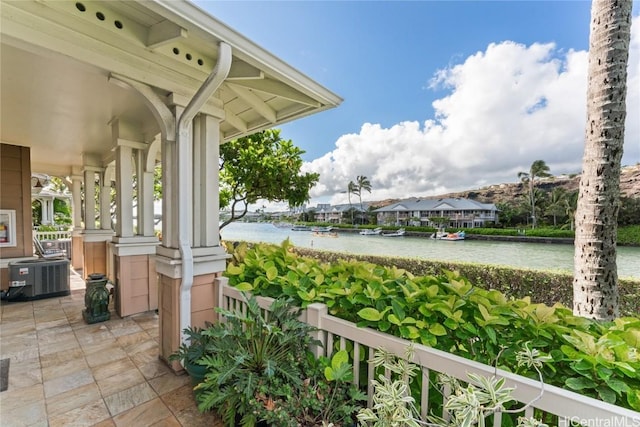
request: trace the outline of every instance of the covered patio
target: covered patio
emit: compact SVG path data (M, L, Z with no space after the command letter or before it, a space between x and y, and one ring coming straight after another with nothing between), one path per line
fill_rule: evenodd
M216 285L228 257L219 240L219 201L218 188L219 144L338 106L341 98L186 0L114 1L9 0L0 2L1 61L0 210L8 220L0 246L0 290L9 289L9 263L33 259L31 207L34 174L61 178L71 191L73 224L71 266L85 278L94 273L105 274L116 287L114 313L128 323L133 316L159 312L156 325L157 353L164 362L182 341L181 332L185 327L215 321ZM162 230L154 230L154 170L158 164L162 169ZM67 316L64 306L75 300L59 300L57 314ZM48 305L43 301L32 304L34 308ZM177 372L182 368L175 362L170 367ZM3 352L10 352L4 339ZM43 340L38 332L32 338Z
M84 283L80 272L72 271L70 296L0 305L1 340L0 359L10 359L8 390L0 393L0 424L8 426L131 426L223 426L213 413L198 413L189 376L175 374L165 363L158 359L158 315L153 311L130 316L125 319L118 317L111 305L112 317L108 321L89 325L83 320L81 312L84 306Z

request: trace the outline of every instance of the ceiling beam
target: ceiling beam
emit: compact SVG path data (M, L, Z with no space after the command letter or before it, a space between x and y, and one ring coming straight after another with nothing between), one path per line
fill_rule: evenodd
M242 133L248 132L248 127L247 123L238 116L229 110L225 108L225 116L224 121L237 129Z
M250 65L243 61L237 60L234 59L231 69L228 76L226 80L229 81L233 81L251 79L264 79L264 73L256 67Z
M254 80L244 80L234 81L234 84L245 87L245 88L255 90L279 97L285 98L292 101L315 107L320 107L322 104L310 97L294 89L290 86L284 84L276 80L268 79L257 80L253 79Z
M277 120L277 115L275 111L254 93L248 89L233 83L225 82L226 86L253 108L262 116L270 122L274 124Z
M147 40L147 47L153 49L173 42L177 40L186 38L188 35L188 31L172 22L166 20L151 26L148 33Z

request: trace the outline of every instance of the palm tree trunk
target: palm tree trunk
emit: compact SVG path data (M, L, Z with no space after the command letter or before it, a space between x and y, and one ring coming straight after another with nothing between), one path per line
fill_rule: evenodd
M620 195L620 170L624 139L625 105L632 2L628 0L594 0L592 4L588 80L586 138L576 218L573 296L573 310L576 315L600 319L612 319L619 316L619 299L616 255L617 223Z
M534 186L534 176L530 174L529 184L530 198L532 213L531 218L532 216L532 228L535 229L536 227L536 218L535 207Z

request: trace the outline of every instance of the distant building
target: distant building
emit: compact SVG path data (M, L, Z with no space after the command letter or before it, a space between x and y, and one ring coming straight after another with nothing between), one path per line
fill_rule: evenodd
M315 222L338 223L342 223L344 218L350 210L353 210L355 215L355 219L362 219L363 215L368 211L368 203L363 203L361 208L359 203L355 204L343 204L339 205L323 204L319 204L313 210L315 213Z
M447 219L443 226L454 228L470 228L483 227L490 223L498 223L498 210L495 204L481 203L473 200L458 198L428 199L414 199L405 200L374 210L378 224L408 225L437 227L442 219Z

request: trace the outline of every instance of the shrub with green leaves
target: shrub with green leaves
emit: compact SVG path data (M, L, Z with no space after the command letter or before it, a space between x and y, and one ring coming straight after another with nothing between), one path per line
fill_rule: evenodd
M516 352L529 342L533 348L552 357L553 361L543 367L543 376L548 383L573 390L618 405L640 410L640 318L628 317L605 323L574 316L570 310L558 303L552 306L532 303L529 297L519 299L509 298L497 290L487 290L475 286L455 272L448 272L438 275L417 276L401 269L352 260L338 260L328 264L296 254L287 240L281 246L261 244L249 248L240 245L225 273L231 286L260 295L278 297L283 295L292 298L302 307L315 302L326 303L331 314L365 327L369 327L487 364L492 364L505 345L500 358L500 368L537 379L535 370L517 365Z
M206 367L205 379L195 387L198 407L201 411L214 410L220 415L226 426L255 427L260 421L283 427L314 426L321 422L332 423L337 427L345 424L349 425L358 409L358 401L364 397L350 381L351 366L346 353L337 353L331 359L323 358L316 359L310 349L311 345L321 345L309 335L315 328L298 320L300 308L292 305L288 298L277 298L269 308L267 317L254 296L246 300L246 310L217 310L226 320L209 326L200 332L207 340L205 352L196 362Z
M460 275L468 279L477 286L487 289L496 289L509 297L522 298L529 296L533 302L553 305L558 302L566 306L572 306L573 290L573 276L569 273L553 271L543 271L495 265L450 261L443 261L383 256L349 254L296 247L291 249L300 255L316 259L325 263L333 263L348 259L367 262L389 268L394 267L406 270L417 276L441 276L447 271L458 271ZM636 316L640 311L640 280L619 278L620 310L623 316Z

